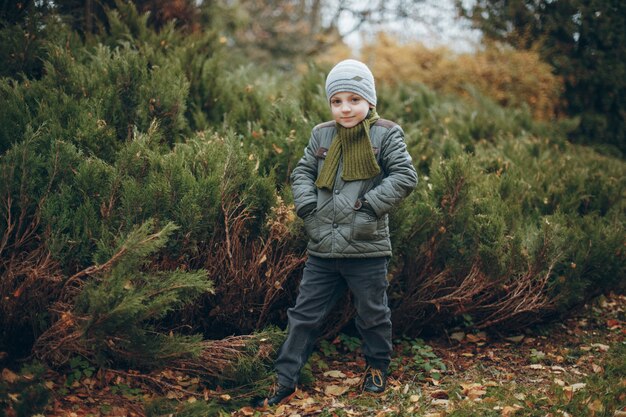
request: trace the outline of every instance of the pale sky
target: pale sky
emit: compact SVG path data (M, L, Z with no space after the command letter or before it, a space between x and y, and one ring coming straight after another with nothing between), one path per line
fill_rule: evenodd
M422 4L417 6L417 11L420 19L408 19L380 26L365 26L358 32L352 33L344 39L356 52L367 38L379 31L383 31L394 34L401 41L409 42L418 41L430 47L441 46L446 46L457 52L467 52L476 49L480 39L480 31L471 29L468 21L459 19L452 0L424 0ZM340 31L348 31L353 25L350 16L344 15L340 22ZM474 0L465 0L470 5Z

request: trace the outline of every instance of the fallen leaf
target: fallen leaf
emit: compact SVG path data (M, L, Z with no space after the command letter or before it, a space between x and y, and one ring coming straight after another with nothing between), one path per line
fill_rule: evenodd
M613 330L617 328L621 327L621 322L618 320L612 319L608 319L607 321L607 325L610 330Z
M302 407L305 407L314 404L316 404L316 400L310 397L307 397L303 399L291 400L290 405Z
M524 335L520 335L516 336L506 337L505 340L516 343L518 343L522 342L525 337Z
M15 382L16 382L19 377L19 376L7 368L2 369L2 379L7 382L11 384Z
M595 400L587 405L588 409L594 412L603 412L604 410L604 406L602 402L598 399Z
M433 399L431 403L431 405L440 406L446 406L446 408L449 404L449 400L445 399Z
M415 403L419 401L421 397L420 395L412 395L409 397L409 401Z
M224 395L220 395L220 398L224 401L229 401L231 400L231 396L228 394L222 394Z
M460 342L465 338L465 333L463 332L455 332L450 335L450 339Z
M607 345L598 343L595 343L591 344L591 347L597 348L599 350L605 352L606 352L611 348Z
M473 401L477 400L487 393L482 384L473 383L471 384L460 384L463 389L463 394L468 398Z
M180 396L178 392L170 391L169 390L166 394L166 398L169 399L176 399Z
M594 363L593 365L592 363L592 369L594 373L603 373L604 371L603 367L598 365Z
M578 391L583 388L586 384L582 383L578 383L570 386L564 386L563 391L568 401L572 401L575 392Z
M345 378L346 376L344 373L338 370L332 370L330 371L324 372L323 375L327 377L338 378Z
M435 399L448 399L449 397L449 395L447 391L442 390L438 390L431 393L430 396Z
M245 416L253 416L254 414L254 408L250 407L244 407L239 409L239 412Z
M532 368L530 369L541 370L546 368L542 365L540 364L532 364L528 367Z
M129 414L128 410L126 408L117 406L113 406L110 412L110 415L115 416L128 416Z
M466 337L469 342L474 343L478 343L478 342L487 340L487 334L484 332L478 332L480 333L472 334L467 334Z
M514 397L519 400L522 401L524 401L526 399L526 395L523 393L517 393L513 395L515 396Z
M324 391L326 395L339 396L343 394L349 390L349 386L329 385L327 385Z
M348 378L343 381L346 385L354 386L359 384L361 380L361 378L357 377L353 378Z
M518 405L513 405L515 406L504 406L501 411L501 416L506 417L508 417L514 414L519 410L524 408Z

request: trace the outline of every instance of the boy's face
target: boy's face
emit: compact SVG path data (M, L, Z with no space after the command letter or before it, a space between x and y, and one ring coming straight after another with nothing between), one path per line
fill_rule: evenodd
M341 92L332 96L330 100L330 105L332 114L335 121L347 129L355 126L365 119L371 106L365 99L356 93L348 92Z

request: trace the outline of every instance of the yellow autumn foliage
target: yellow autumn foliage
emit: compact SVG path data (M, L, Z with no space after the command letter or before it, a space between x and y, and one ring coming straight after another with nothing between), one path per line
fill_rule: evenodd
M493 45L472 53L456 53L446 47L428 48L420 43L400 43L389 35L380 33L373 42L362 49L362 59L369 64L379 83L396 84L406 82L420 82L438 91L469 96L467 86L471 85L486 96L505 106L518 106L527 104L535 118L548 121L557 115L564 81L552 73L550 65L541 61L538 54L532 51L520 51Z

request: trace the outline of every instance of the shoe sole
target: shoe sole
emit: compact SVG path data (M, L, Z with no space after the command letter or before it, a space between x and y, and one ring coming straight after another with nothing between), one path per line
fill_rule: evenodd
M377 392L366 390L363 388L361 388L361 393L364 394L371 396L378 397L385 395L387 392L386 388L385 390L381 392Z

